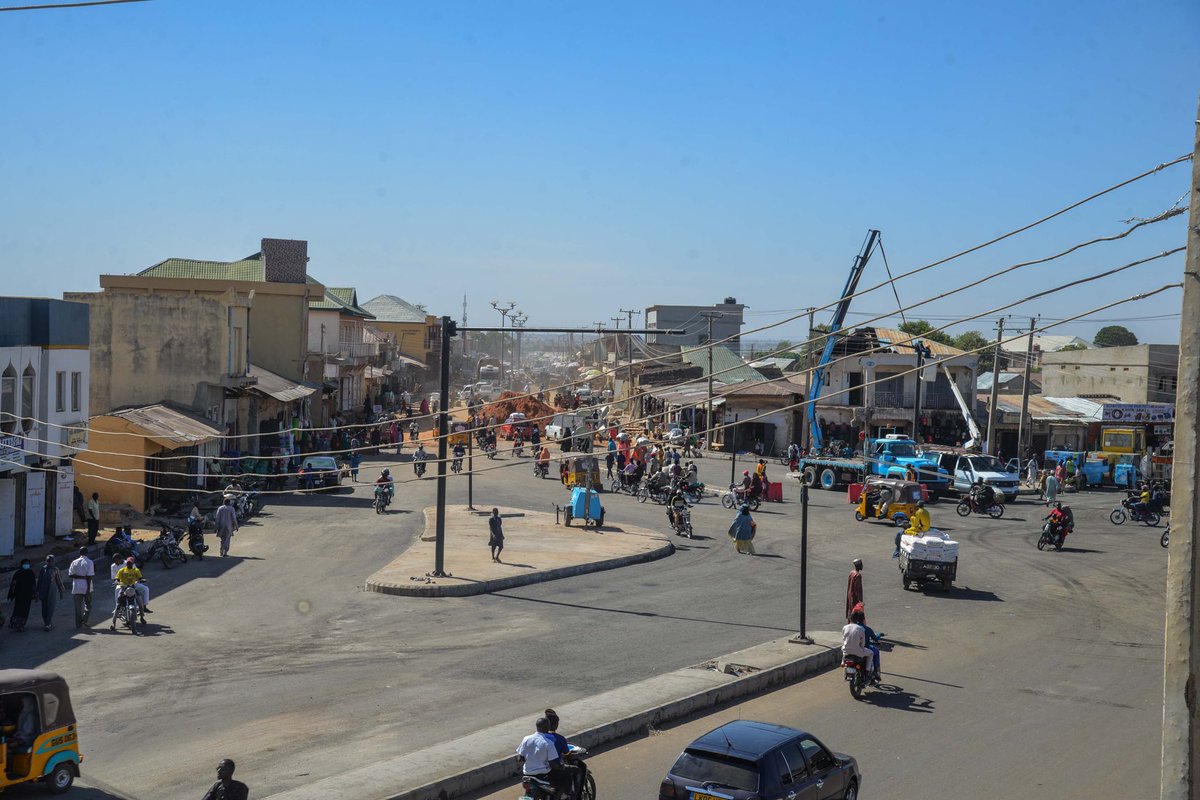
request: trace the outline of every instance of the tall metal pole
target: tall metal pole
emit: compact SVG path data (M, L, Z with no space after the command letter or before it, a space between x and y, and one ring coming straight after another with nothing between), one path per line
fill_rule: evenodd
M807 485L801 482L800 490L801 506L801 550L800 573L800 629L799 638L802 642L811 643L806 630L807 606L807 561L809 490Z
M998 447L993 437L996 412L996 406L998 401L999 367L1001 360L1001 345L1004 335L1004 318L1002 317L998 320L997 327L998 333L993 355L992 384L990 390L989 406L987 423L986 446L985 454L996 455ZM1022 456L1018 451L1018 460Z
M1172 530L1169 543L1165 612L1163 743L1161 771L1161 800L1196 800L1200 795L1200 705L1196 701L1197 672L1200 668L1200 637L1197 630L1198 585L1195 579L1200 551L1196 546L1198 464L1200 460L1200 440L1197 436L1197 426L1200 422L1200 124L1198 120L1195 138L1184 278L1179 356L1171 504Z
M707 320L707 357L708 361L707 380L706 441L706 449L711 453L713 446L713 336L713 319L718 312L700 312Z
M449 397L450 377L449 361L451 334L451 317L442 315L440 342L441 357L440 364L440 396L438 420L438 444L437 483L436 502L438 511L436 520L435 557L435 567L430 577L445 577L444 560L446 491L446 468L449 415L447 410L448 404L445 400Z
M629 332L627 342L627 353L628 357L627 376L627 393L629 398L627 410L631 421L634 413L633 390L633 354L632 350L633 334ZM627 314L627 327L632 332L632 317L636 310L619 309L620 313Z
M915 374L915 383L914 406L912 425L912 437L914 441L919 443L921 398L922 373L924 362L924 345L918 340L913 343L917 358L917 370Z
M1033 339L1036 322L1035 318L1030 318L1030 328L1027 342L1026 359L1024 373L1024 383L1022 395L1021 413L1018 430L1017 453L1018 461L1022 458L1026 449L1024 444L1026 425L1026 418L1028 410L1033 352ZM1032 445L1032 422L1030 419L1029 430L1030 448Z
M734 426L731 430L731 435L730 439L731 443L731 487L736 481L737 426L739 415L735 414Z
M814 320L815 308L811 307L808 310L808 335L805 348L805 398L809 396L812 384L815 353L813 349ZM804 424L802 433L801 446L806 453L809 449L811 433L808 424Z
M474 510L473 501L473 443L475 436L476 423L473 412L468 410L468 424L467 428L468 442L468 456L467 469L468 473L467 477L468 481L468 510ZM471 408L468 401L468 409Z

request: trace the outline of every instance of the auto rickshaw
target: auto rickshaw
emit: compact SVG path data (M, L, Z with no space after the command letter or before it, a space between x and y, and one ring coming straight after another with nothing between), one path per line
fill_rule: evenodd
M70 789L79 772L79 765L83 758L79 753L75 718L65 680L55 673L39 670L9 669L0 671L0 791L7 787L38 781L44 782L52 793L61 794Z
M598 459L594 456L584 455L569 460L569 466L564 484L569 488L589 486L593 492L600 491L602 486Z
M915 511L917 502L923 499L922 487L919 483L891 478L869 477L864 484L855 511L855 520L860 521L872 519L881 519L890 520L896 527L907 528L911 514Z
M465 448L469 443L469 432L467 422L459 420L451 422L449 427L450 431L447 439L448 445L452 450L455 446L460 445Z

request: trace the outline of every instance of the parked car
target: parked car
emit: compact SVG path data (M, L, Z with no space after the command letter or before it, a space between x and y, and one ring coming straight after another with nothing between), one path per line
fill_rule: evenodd
M342 483L342 469L332 456L314 456L305 457L303 463L305 470L313 474L313 485L318 488L336 488Z
M786 726L739 719L723 725L693 741L678 758L660 785L659 800L780 800L786 798L811 798L815 800L856 800L862 779L855 758L831 750L810 733Z

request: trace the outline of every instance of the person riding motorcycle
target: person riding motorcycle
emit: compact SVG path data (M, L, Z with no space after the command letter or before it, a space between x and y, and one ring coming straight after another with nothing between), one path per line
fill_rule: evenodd
M377 479L376 484L377 488L382 486L387 493L387 503L391 502L394 496L394 480L390 474L390 470L385 468Z
M1056 501L1055 506L1046 518L1050 522L1051 532L1056 536L1055 547L1061 547L1069 533L1073 532L1073 514L1069 506L1064 506L1061 501Z
M550 452L547 446L543 445L537 457L537 462L538 466L542 471L544 475L548 474L550 459Z
M423 444L419 444L418 448L413 457L414 472L419 476L423 474L425 467L424 463L427 457Z
M677 529L681 522L681 517L677 514L688 509L689 505L680 487L676 486L669 497L667 503L667 514L669 522L673 528Z
M462 460L465 456L466 451L464 446L460 443L456 443L453 449L453 456L459 467L461 470Z
M419 435L419 425L415 420L410 423L409 427L409 431L410 439L417 442Z
M860 662L868 672L870 682L874 684L880 680L872 668L875 654L867 647L867 635L865 627L865 615L863 610L852 610L850 621L843 627L842 632L843 641L842 646L843 660L848 660Z
M983 512L995 504L995 490L981 478L977 478L971 487L970 494L971 499L975 506L976 510Z
M1131 503L1129 507L1132 512L1138 517L1143 513L1148 510L1152 496L1151 490L1149 484L1143 483L1140 487L1140 493L1138 501Z
M931 521L929 513L926 509L924 501L920 500L916 504L917 508L913 511L909 519L909 527L902 531L898 530L895 536L895 549L892 558L898 558L900 553L900 543L902 535L920 536L927 532L931 529Z
M115 629L121 591L131 586L135 588L140 618L144 624L146 613L153 613L148 607L149 588L143 581L141 572L137 567L134 557L130 556L125 560L124 565L115 573L114 580L116 595L118 602L114 607L113 619L111 628Z

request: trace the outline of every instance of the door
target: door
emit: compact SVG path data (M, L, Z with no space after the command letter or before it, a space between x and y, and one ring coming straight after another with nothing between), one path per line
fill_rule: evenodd
M777 755L778 768L774 771L779 773L779 789L777 796L785 800L819 800L818 789L813 781L809 779L807 764L800 746L795 742L790 742L782 747Z
M62 537L70 537L73 530L73 493L74 485L73 466L69 465L59 466L56 478L55 513L53 531L55 536Z
M851 372L847 374L849 390L847 394L848 405L854 407L860 407L864 405L863 400L863 376L861 372Z
M26 506L24 533L24 546L35 546L43 543L45 528L46 482L46 472L31 472L26 475Z
M16 497L16 482L11 479L0 479L0 557L12 556L15 548Z
M815 800L839 800L843 797L845 788L842 772L836 760L825 747L814 739L805 737L799 741L799 745L807 762L809 783L816 789Z

